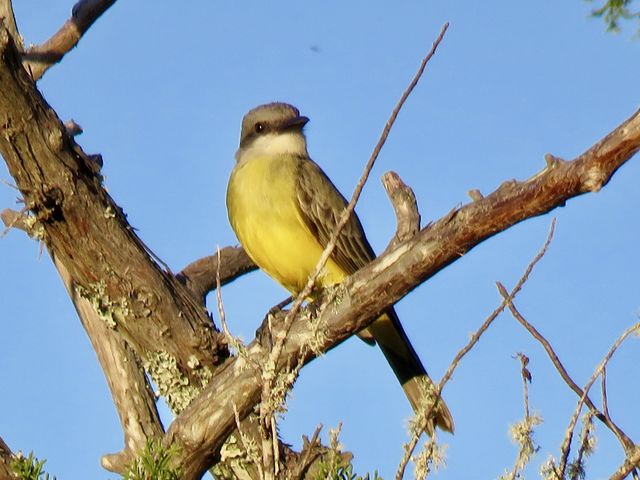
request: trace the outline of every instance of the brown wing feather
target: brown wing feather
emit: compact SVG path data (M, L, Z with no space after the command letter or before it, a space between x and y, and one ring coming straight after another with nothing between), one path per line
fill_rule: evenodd
M296 189L300 213L307 226L317 237L322 247L326 247L332 234L335 230L342 214L348 203L317 164L307 159L300 159L297 177L298 181ZM331 257L347 274L351 274L363 267L375 258L375 254L367 240L360 222L354 211L338 237L336 245Z

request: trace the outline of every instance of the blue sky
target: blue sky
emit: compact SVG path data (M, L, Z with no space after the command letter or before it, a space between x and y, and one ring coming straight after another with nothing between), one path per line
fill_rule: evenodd
M78 140L87 152L103 154L105 184L143 240L174 270L236 241L226 219L224 197L243 114L255 105L276 100L291 102L312 119L306 128L310 153L345 194L349 196L389 114L445 20L452 24L435 58L396 123L357 208L374 249L381 252L395 229L393 213L378 180L385 171L395 170L415 191L424 221L435 219L468 200L466 191L476 188L487 194L509 178L525 179L543 168L545 152L572 159L637 110L640 42L633 39L633 23L619 35L606 34L603 22L589 18L590 4L579 0L528 2L420 1L392 2L210 2L193 0L178 8L176 3L119 1L97 22L75 50L39 82L40 90L62 119L74 118L85 130ZM396 308L414 345L433 377L440 378L457 351L499 302L495 280L512 287L544 241L553 215L558 222L554 243L516 301L521 312L550 340L577 384L583 385L617 336L638 319L639 223L638 158L623 166L603 191L575 199L550 215L529 220L485 242L410 294ZM100 468L99 457L122 448L122 434L110 396L92 349L47 255L19 231L0 238L1 357L0 434L13 450L34 451L59 479L116 478ZM447 465L437 478L495 478L512 465L517 451L507 435L508 425L522 418L522 389L516 352L523 352L531 358L530 404L545 420L535 434L541 448L528 472L531 478L550 453L556 457L577 399L556 373L539 345L508 315L502 315L462 364L443 394L456 420L456 435L440 435L448 446ZM353 338L303 370L280 430L284 439L296 446L321 423L328 429L343 421L342 442L353 454L357 472L376 470L391 479L400 459L410 407L380 352ZM223 297L231 330L249 341L266 310L287 294L262 273L253 273L224 288ZM640 441L638 364L640 355L636 338L623 346L608 368L609 407L614 418L635 441ZM73 2L57 0L15 1L17 20L27 43L40 43L67 19ZM597 425L598 449L589 463L590 478L607 478L623 460L621 448L606 430ZM16 191L0 184L0 208L15 207ZM0 179L12 181L3 162Z

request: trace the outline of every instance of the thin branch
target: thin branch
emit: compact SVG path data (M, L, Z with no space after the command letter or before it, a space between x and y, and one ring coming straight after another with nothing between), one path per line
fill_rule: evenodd
M405 446L405 452L396 472L395 480L401 480L404 476L407 465L418 443L422 431L431 417L431 411L436 408L443 389L446 384L451 378L463 357L476 345L480 338L511 301L520 291L528 279L535 266L543 257L546 253L553 238L556 223L555 218L551 224L550 230L544 245L530 263L512 291L503 300L499 307L495 309L473 335L468 342L455 356L434 392L436 400L423 417L425 425L416 428L409 442ZM498 288L500 291L501 284L497 281Z
M289 478L292 480L301 480L314 462L322 453L324 449L321 445L319 439L319 435L323 427L320 423L313 434L310 441L306 436L303 436L303 444L302 449L293 468L289 469Z
M106 378L120 421L124 435L124 452L102 456L102 466L110 471L122 474L136 455L145 448L149 440L163 437L164 431L156 406L156 398L139 358L123 338L100 317L94 305L87 299L79 295L65 266L50 252L54 264L60 275L95 351Z
M77 45L80 39L97 19L110 7L114 4L116 0L80 0L74 5L71 16L54 35L42 44L30 48L23 54L23 64L34 80L39 80L49 68L61 61L64 56Z
M582 409L589 391L594 383L601 374L603 370L621 344L627 337L633 333L640 331L640 323L636 323L623 332L610 349L598 366L586 384L584 388L568 427L565 434L565 438L561 449L562 455L559 469L560 473L559 478L564 478L564 476L569 454L571 441L577 420Z
M313 289L317 279L333 251L336 245L337 240L342 230L348 221L354 210L356 204L378 156L387 139L390 132L402 107L417 84L423 73L429 60L433 57L449 26L447 21L443 26L436 40L434 41L430 50L424 58L416 74L403 94L393 110L373 151L361 177L355 189L351 199L334 230L317 264L314 272L310 277L305 287L298 295L291 309L287 318L293 318L297 313L302 303L309 295Z
M274 458L274 453L270 447L271 442L270 438L273 410L270 399L276 375L275 367L278 363L289 330L304 301L309 297L316 284L316 280L321 273L326 263L333 252L340 234L353 213L356 204L373 167L402 107L417 84L425 69L428 62L433 56L449 25L447 21L442 28L440 33L422 62L416 74L394 108L373 151L349 203L343 212L322 253L316 265L314 272L310 275L304 288L298 294L291 308L283 320L283 330L277 338L271 350L268 361L262 370L262 391L260 407L261 426L263 433L263 467L266 479L271 480L277 472L277 463Z
M219 269L221 286L234 280L241 275L257 269L257 267L246 253L242 247L225 247L220 250L220 261L217 253L195 261L184 268L184 269L175 276L192 291L198 300L204 304L206 295L216 288L216 277Z
M584 392L572 379L565 368L548 340L531 324L523 317L514 304L510 302L508 306L512 314L518 321L543 347L561 377L570 388L582 399ZM597 408L588 395L586 395L583 400L589 408L594 412L595 416L613 432L623 446L624 450L628 452L634 445L633 441L605 414L604 414ZM506 289L502 286L499 293L506 299Z

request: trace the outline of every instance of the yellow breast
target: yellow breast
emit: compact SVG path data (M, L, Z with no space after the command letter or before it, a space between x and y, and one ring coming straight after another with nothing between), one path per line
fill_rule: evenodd
M277 155L254 158L247 162L237 164L231 175L227 192L227 208L230 222L240 242L254 262L264 271L292 293L296 293L303 289L309 277L315 268L323 249L302 218L297 207L296 185L295 178L298 162L303 161L297 157L289 155ZM330 258L316 283L326 286L340 282L347 275Z

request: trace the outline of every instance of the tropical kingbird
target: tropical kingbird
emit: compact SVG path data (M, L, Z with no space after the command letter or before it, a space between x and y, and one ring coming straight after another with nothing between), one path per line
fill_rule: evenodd
M345 199L318 165L309 158L303 128L309 119L300 115L298 109L285 103L273 103L260 106L248 112L243 119L239 147L236 154L236 163L229 180L226 199L230 223L244 249L257 265L294 295L304 288L347 205ZM378 344L402 386L414 410L422 411L429 406L425 401L426 391L434 392L433 384L405 333L393 307L358 334L365 342ZM336 246L315 283L324 287L339 283L374 259L375 255L365 235L362 225L354 211L338 238ZM454 427L450 413L444 402L439 400L434 423L441 429L452 432Z

